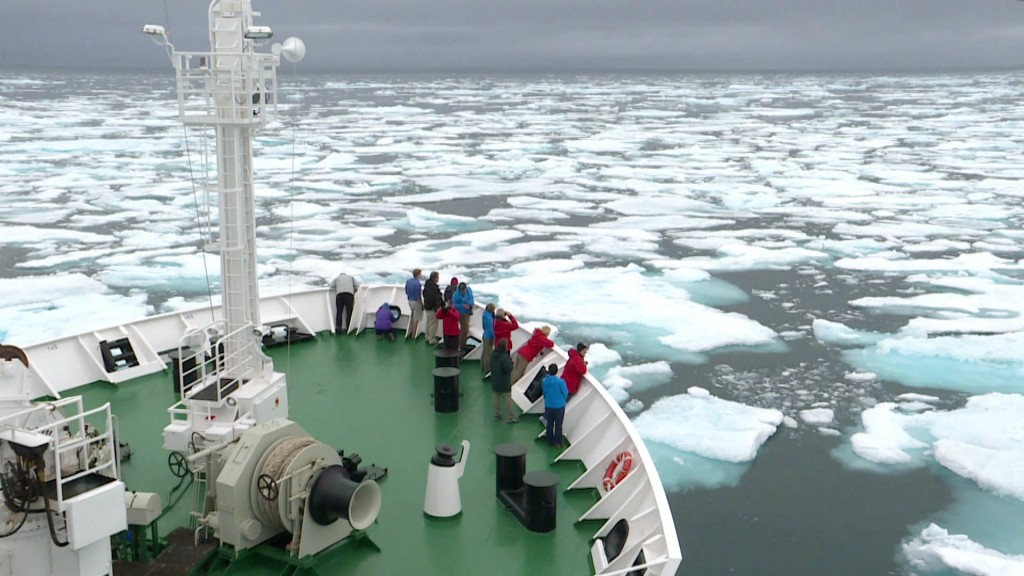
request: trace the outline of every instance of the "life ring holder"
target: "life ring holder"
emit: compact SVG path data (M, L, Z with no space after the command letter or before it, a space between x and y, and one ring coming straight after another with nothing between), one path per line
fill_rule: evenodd
M606 469L603 481L603 486L606 491L610 491L623 481L631 470L633 458L631 452L627 451L623 451L618 454L610 463Z

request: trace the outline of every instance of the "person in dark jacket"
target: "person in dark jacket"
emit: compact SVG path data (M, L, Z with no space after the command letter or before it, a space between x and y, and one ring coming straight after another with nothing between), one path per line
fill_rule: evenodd
M427 344L432 345L436 345L440 339L438 327L438 320L436 313L443 303L443 299L441 291L439 287L439 273L434 270L430 275L423 289L423 300L425 312L425 335Z
M442 324L443 342L443 347L452 350L457 350L460 332L459 313L449 302L445 301L440 309L436 312L436 317L441 320Z
M458 277L452 277L449 286L446 287L443 294L443 302L450 302L459 284Z
M563 448L563 438L562 427L568 395L568 391L565 381L557 376L558 368L557 364L550 364L547 369L548 375L544 377L542 383L545 406L544 415L546 422L546 437L549 445L559 449Z
M502 420L501 400L504 396L508 423L519 422L513 409L513 404L510 393L511 387L511 379L512 361L508 350L509 342L503 339L498 341L490 359L491 371L491 383L494 394L494 418L498 421Z
M541 328L535 329L529 340L518 349L513 361L512 383L517 382L525 373L529 364L545 349L550 349L554 347L554 343L548 336L551 330L549 326L542 326Z
M587 373L587 364L585 358L588 347L585 343L578 343L575 349L568 350L568 360L563 370L562 378L565 380L570 396L576 394L579 388L582 377Z

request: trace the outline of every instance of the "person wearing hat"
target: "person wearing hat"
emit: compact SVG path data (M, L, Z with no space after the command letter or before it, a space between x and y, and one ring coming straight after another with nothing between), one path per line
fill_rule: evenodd
M445 288L443 295L443 300L446 302L450 302L459 284L458 278L453 276L450 281L450 285Z
M587 364L585 358L588 346L581 342L577 344L575 349L570 349L568 353L568 360L563 369L562 377L566 384L570 397L578 391L582 377L587 373Z
M498 308L495 312L493 327L495 342L505 338L509 344L509 350L512 346L512 334L519 326L518 322L513 314L502 308Z

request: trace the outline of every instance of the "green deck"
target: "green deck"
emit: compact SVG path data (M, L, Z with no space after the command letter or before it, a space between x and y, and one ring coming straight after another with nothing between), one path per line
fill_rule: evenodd
M365 532L381 549L380 553L368 546L343 546L318 562L316 568L323 576L366 575L548 574L561 576L593 574L589 557L590 537L600 526L599 522L574 523L598 498L591 490L563 491L584 469L576 462L551 463L556 452L535 437L542 431L535 416L524 416L518 424L494 421L489 381L481 380L478 362L463 363L459 413L438 415L432 408L434 349L421 340L390 342L376 340L370 331L358 337L321 334L311 341L268 349L277 370L288 374L290 416L319 441L362 457L364 466L373 463L390 469L382 483L383 503L378 522ZM168 371L116 386L99 382L71 392L84 394L87 407L109 401L119 420L121 439L130 443L134 455L123 467L123 477L130 490L158 492L165 498L177 481L168 471L161 433L168 420L167 408L176 400ZM527 531L495 498L495 444L516 441L528 446L527 471L550 470L562 477L558 499L558 529L541 535ZM463 514L447 521L428 519L423 513L427 466L435 445L445 443L457 447L466 438L472 445L461 487ZM229 569L232 574L282 574L282 566L254 558ZM191 490L159 527L162 535L187 521Z

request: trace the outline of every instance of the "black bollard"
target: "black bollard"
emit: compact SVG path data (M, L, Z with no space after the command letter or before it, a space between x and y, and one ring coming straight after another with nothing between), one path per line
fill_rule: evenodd
M525 527L529 530L535 532L549 532L555 530L556 524L557 490L560 476L551 472L543 471L534 471L525 475L524 482L526 487L525 502Z
M439 348L434 351L435 359L435 368L449 367L458 368L460 361L460 353L456 350L444 348Z
M525 473L527 447L520 443L513 442L499 444L493 448L496 456L496 496L500 497L503 492L514 492L523 489L523 477Z
M459 377L460 369L452 367L444 367L440 368L436 368L432 371L434 378L434 404L435 412L442 413L450 413L459 411Z

